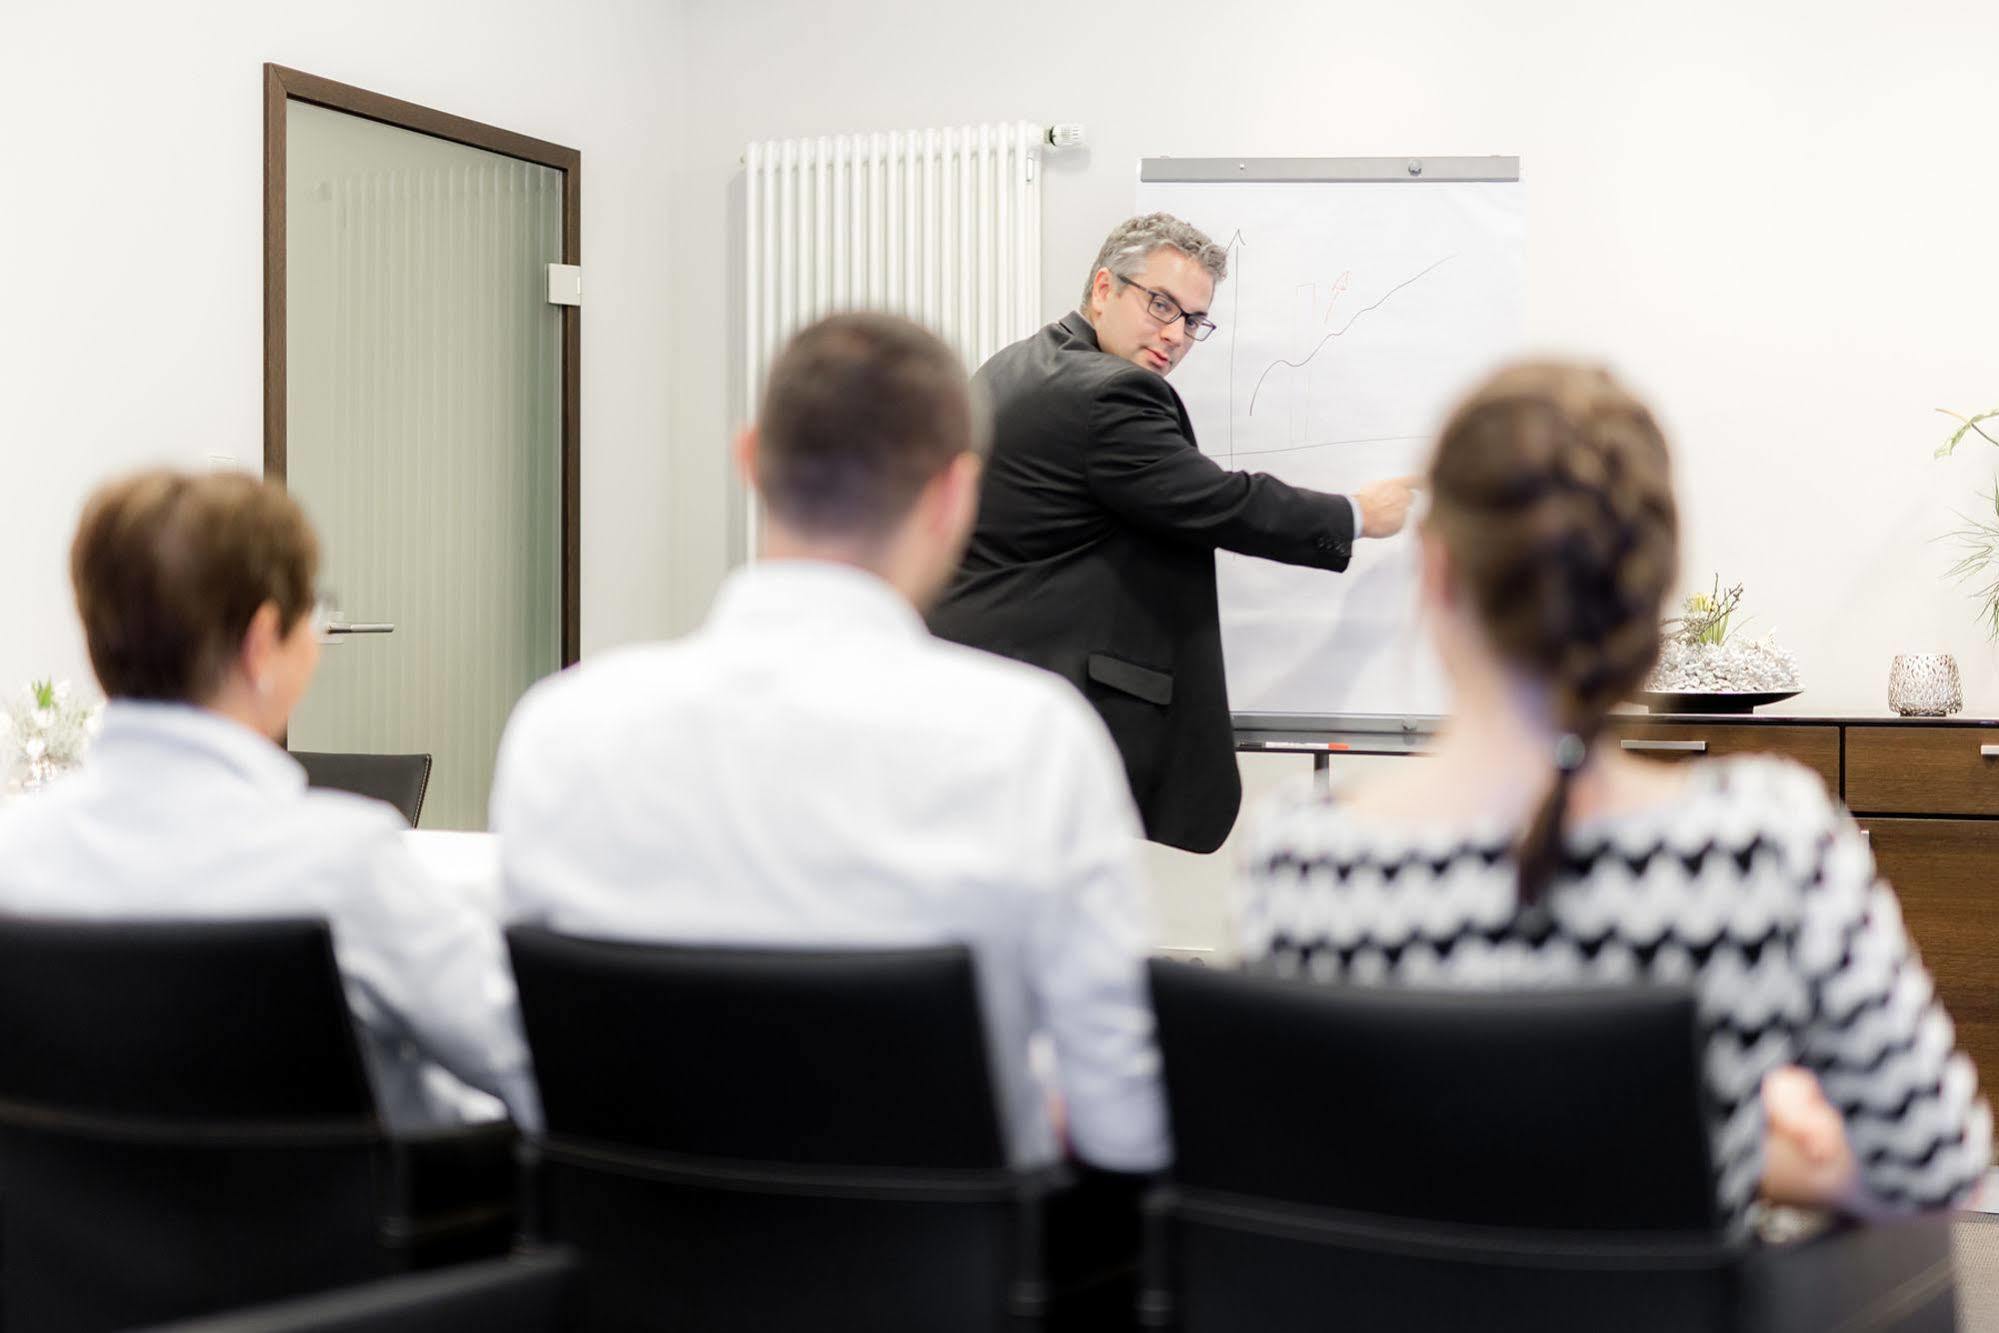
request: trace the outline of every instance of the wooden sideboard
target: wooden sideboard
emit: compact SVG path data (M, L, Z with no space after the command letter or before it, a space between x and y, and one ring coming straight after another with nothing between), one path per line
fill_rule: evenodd
M1855 816L1870 840L1880 871L1897 891L1906 925L1956 1026L1960 1045L1973 1057L1988 1091L1999 1084L1999 720L1789 716L1618 714L1611 730L1625 748L1670 761L1751 752L1781 753L1816 771ZM1418 724L1390 734L1320 726L1302 718L1274 724L1241 714L1237 719L1238 745L1243 751L1310 751L1319 767L1340 754L1384 755L1421 753L1429 737Z
M1625 748L1671 758L1750 752L1778 752L1818 771L1832 793L1840 796L1869 837L1880 871L1897 891L1906 925L1957 1027L1960 1045L1972 1056L1988 1089L1999 1076L1999 721L1963 719L1618 716L1613 730Z

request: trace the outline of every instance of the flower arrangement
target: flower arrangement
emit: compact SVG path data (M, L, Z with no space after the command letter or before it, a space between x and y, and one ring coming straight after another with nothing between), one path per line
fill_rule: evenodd
M0 777L17 768L22 771L14 783L21 791L35 791L80 762L99 726L102 706L87 704L74 697L68 683L42 680L31 682L9 699L0 713Z
M1796 663L1791 653L1776 643L1774 631L1758 641L1734 632L1740 628L1736 619L1745 591L1740 583L1724 590L1716 576L1710 593L1688 595L1680 616L1665 620L1661 655L1644 687L1647 691L1676 694L1771 693L1799 689Z

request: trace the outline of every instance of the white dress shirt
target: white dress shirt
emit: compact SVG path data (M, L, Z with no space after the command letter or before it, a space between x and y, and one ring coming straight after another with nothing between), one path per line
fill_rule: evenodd
M302 767L271 741L222 716L191 706L114 700L83 770L0 813L0 913L59 919L206 920L324 916L383 1115L394 1129L416 1129L458 1119L464 1091L442 1072L500 1098L523 1128L539 1128L539 1107L519 1023L514 986L495 921L481 918L425 875L403 845L401 818L385 804L341 792L308 790Z
M1077 1156L1110 1170L1154 1170L1168 1157L1152 1021L1143 985L1144 916L1138 870L1138 821L1115 750L1099 719L1067 685L1040 670L933 639L911 607L883 581L849 566L770 560L729 578L705 627L681 641L615 651L535 686L516 711L502 743L492 807L511 909L518 917L570 933L723 945L897 947L963 942L973 950L1004 1123L1016 1165L1045 1164L1058 1153L1044 1089L1029 1070L1029 1037L1049 1033Z

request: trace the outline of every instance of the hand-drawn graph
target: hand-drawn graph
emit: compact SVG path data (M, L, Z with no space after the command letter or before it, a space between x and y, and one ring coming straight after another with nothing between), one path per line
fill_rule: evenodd
M1270 374L1280 368L1303 369L1330 343L1346 334L1363 317L1379 308L1404 288L1417 282L1450 260L1451 256L1445 256L1408 278L1396 284L1373 303L1356 312L1341 327L1326 334L1302 359L1294 361L1282 359L1272 362L1258 378L1249 400L1248 413L1254 415L1257 394ZM1344 291L1351 274L1350 270L1343 274L1337 285L1339 291ZM1329 302L1328 317L1330 321L1332 307Z
M1141 183L1140 211L1171 211L1227 243L1231 271L1214 303L1221 329L1188 354L1171 379L1187 406L1200 446L1225 466L1266 472L1295 485L1347 494L1376 479L1420 471L1435 431L1452 404L1484 372L1518 347L1521 312L1523 211L1517 182L1247 182L1207 180ZM1437 713L1445 708L1444 687L1414 615L1418 544L1408 535L1357 543L1349 570L1338 576L1223 553L1217 561L1231 702L1235 710L1302 714Z

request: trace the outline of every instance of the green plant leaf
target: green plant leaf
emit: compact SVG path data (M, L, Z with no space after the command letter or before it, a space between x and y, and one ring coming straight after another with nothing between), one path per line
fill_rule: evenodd
M1999 408L1969 417L1940 407L1938 411L1959 421L1960 425L1944 444L1938 447L1933 456L1939 459L1951 455L1967 434L1974 431L1990 443L1999 445L1999 440L1980 428L1980 423L1999 416Z

